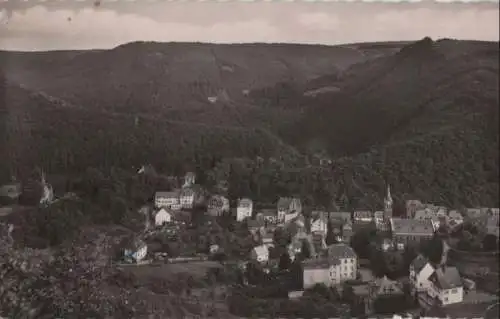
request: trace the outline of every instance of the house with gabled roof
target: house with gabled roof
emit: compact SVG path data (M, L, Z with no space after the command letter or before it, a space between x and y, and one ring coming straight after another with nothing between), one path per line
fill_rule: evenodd
M164 207L161 208L161 209L156 212L154 216L155 224L157 226L161 226L166 224L172 222L173 216L173 212Z
M424 301L427 306L432 305L445 306L462 302L463 300L463 284L462 279L457 268L449 266L442 266L435 269L435 271L429 276L430 287L427 291L427 297Z
M277 209L278 219L282 222L286 222L287 217L285 216L288 215L295 215L294 217L298 214L302 213L302 206L301 202L299 198L291 197L280 197L277 203ZM293 218L292 216L291 218L287 218L289 219Z
M147 245L142 239L135 237L128 239L127 241L126 239L124 250L124 257L126 261L133 262L139 262L143 260L146 256L147 254Z
M239 198L237 202L236 215L236 219L237 221L241 221L252 216L253 210L253 202L251 199L247 198Z
M264 263L268 261L269 259L269 250L267 245L260 245L253 248L250 255L251 259L252 259L260 263Z
M320 233L324 236L328 235L327 234L328 228L328 220L327 213L325 212L321 212L319 213L314 215L314 217L311 217L310 222L310 229L311 233Z
M392 236L396 243L402 243L406 245L410 242L420 242L423 240L432 238L434 234L434 228L431 220L426 220L404 219L402 218L391 218L390 220L391 230Z
M228 213L230 209L229 202L229 200L225 197L221 195L213 195L209 200L207 204L207 213L211 216L221 216L225 213Z
M331 281L333 285L339 284L347 280L352 280L356 279L357 274L358 264L357 256L353 249L349 246L345 244L341 243L342 244L335 244L328 246L327 251L327 255L330 262L332 266L331 277Z
M256 219L262 220L265 222L266 226L269 225L276 225L280 222L279 221L276 210L274 209L269 209L265 208L267 209L259 209L256 215Z
M420 254L413 260L409 267L409 281L411 289L413 294L417 294L420 292L425 292L429 289L430 285L429 279L430 275L434 272L435 268L429 261L426 257Z

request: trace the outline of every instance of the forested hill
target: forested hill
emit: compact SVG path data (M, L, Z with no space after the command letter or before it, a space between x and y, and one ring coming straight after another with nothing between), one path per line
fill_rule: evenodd
M433 41L427 38L410 44L400 43L388 46L372 44L335 47L280 45L220 45L134 43L105 51L27 53L2 52L4 77L1 87L0 122L2 137L2 176L7 178L12 171L40 166L50 174L82 173L88 166L104 170L117 166L132 173L146 162L165 174L181 174L189 168L233 181L232 197L247 196L270 203L278 196L301 194L309 204L330 205L333 199L341 208L379 207L387 182L391 184L397 199L417 198L450 206L498 206L498 43L446 40ZM191 90L197 81L217 86L223 83L229 97L211 105L206 99L213 91ZM318 157L329 158L332 164L320 165L312 160ZM252 82L250 92L238 97L235 92L241 92Z
M393 48L358 48L354 46L335 46L282 44L220 44L135 42L122 45L110 50L80 51L30 52L0 52L1 64L8 79L36 91L42 91L70 102L90 108L108 109L132 113L165 113L179 110L207 108L207 97L221 95L222 102L237 100L252 90L273 85L281 81L302 83L325 74L337 73L351 65L394 50Z
M317 152L326 151L333 158L345 157L340 161L354 172L357 183L368 194L373 190L380 192L374 181L387 179L397 191L418 198L455 205L466 203L470 205L498 205L498 120L498 95L499 49L497 43L444 40L436 41L427 38L405 47L396 54L354 66L345 73L342 78L322 85L336 86L339 90L304 98L300 103L307 113L283 134L289 142L305 152Z

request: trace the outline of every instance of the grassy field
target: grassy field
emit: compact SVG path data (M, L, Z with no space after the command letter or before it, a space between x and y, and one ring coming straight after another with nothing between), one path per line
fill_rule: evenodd
M139 277L151 277L165 279L174 279L180 274L186 274L194 277L194 279L206 277L205 276L209 268L221 267L219 263L211 261L201 261L199 262L180 263L170 264L150 265L136 266L132 266L124 267L125 271L130 272Z

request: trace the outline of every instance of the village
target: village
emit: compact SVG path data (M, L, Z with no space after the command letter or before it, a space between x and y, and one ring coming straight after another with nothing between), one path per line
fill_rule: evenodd
M351 245L352 237L358 232L368 229L374 229L378 239L375 248L383 253L395 252L403 254L407 246L414 246L433 239L436 234L443 231L452 232L466 221L473 223L486 234L495 236L498 246L498 208L470 208L463 212L414 200L406 201L406 216L393 217L393 201L389 185L381 211L330 212L311 209L306 213L299 197L278 197L275 207L256 209L251 198L239 198L232 208L230 200L221 194L211 194L206 198L201 198L194 173L187 172L181 189L167 192L157 190L153 202L141 207L140 211L146 220L144 229L124 252L124 260L132 264L142 265L163 260L174 262L194 262L209 259L221 252L221 247L215 242L209 244L208 254L179 255L176 259L165 252L149 251L148 239L155 233L167 233L171 236L179 232L186 223L183 215L199 205L206 205L206 209L200 212L211 219L228 218L246 226L254 241L254 245L246 259L237 258L238 267L245 275L257 268L265 274L276 274L275 278L287 278L279 275L291 271L288 261L284 262L283 258L289 259L289 263L297 262L301 265L300 283L288 291L288 298L293 299L301 298L305 291L319 285L336 288L339 293L350 283L350 303L363 307L365 314L373 313L375 300L387 297L401 298L409 297L414 301L412 310L423 311L437 308L450 309L476 304L496 302L497 296L480 291L473 280L464 277L458 269L447 261L448 241L443 240L444 244L441 260L436 264L419 252L410 264L407 277L390 279L385 275L377 279L371 272L368 260L359 257ZM259 281L244 276L242 283L246 285L260 285ZM285 232L288 236L284 241L279 239Z
M457 241L450 235L465 224L472 225L482 234L495 239L494 253L498 254L499 208L472 208L457 210L413 200L406 201L406 216L393 216L393 202L390 186L387 186L384 202L380 211L326 211L303 206L299 197L279 197L273 206L258 207L252 198L238 198L232 206L225 194L209 194L197 183L195 173L187 172L180 187L166 191L157 189L151 202L145 203L136 212L144 221L144 226L124 243L114 265L133 271L139 271L151 268L153 272L161 265L176 265L187 269L190 265L216 261L224 267L231 265L238 271L237 282L231 283L235 290L270 288L261 298L266 299L274 297L270 291L274 289L277 295L293 300L304 298L313 291L329 291L335 295L334 302L355 316L382 313L395 313L414 315L435 313L447 315L473 309L482 314L498 302L498 291L485 291L474 280L478 277L469 276L457 260L450 260L448 253L457 246ZM223 238L207 234L221 225L249 238L238 252L224 251ZM434 244L433 239L444 243L439 258L432 260L421 250L424 243ZM405 268L396 276L373 270L378 266L371 256L375 252L382 256L380 263L387 263L388 268ZM188 248L190 241L200 241L186 235L189 230L202 227L207 233L206 240L192 248ZM43 193L39 204L48 206L55 201L52 189L42 174ZM361 247L355 237L369 233L367 247ZM486 271L498 278L498 260L493 268ZM5 185L1 190L12 195L16 191ZM185 242L172 250L172 243ZM409 263L400 260L411 258ZM477 266L485 271L479 261ZM411 247L413 254L407 253Z

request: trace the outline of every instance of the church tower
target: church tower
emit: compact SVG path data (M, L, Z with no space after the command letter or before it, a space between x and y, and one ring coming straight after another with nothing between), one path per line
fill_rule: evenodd
M393 201L390 190L390 186L388 184L387 189L387 191L386 196L384 200L384 216L387 221L390 218L392 218L393 210Z

